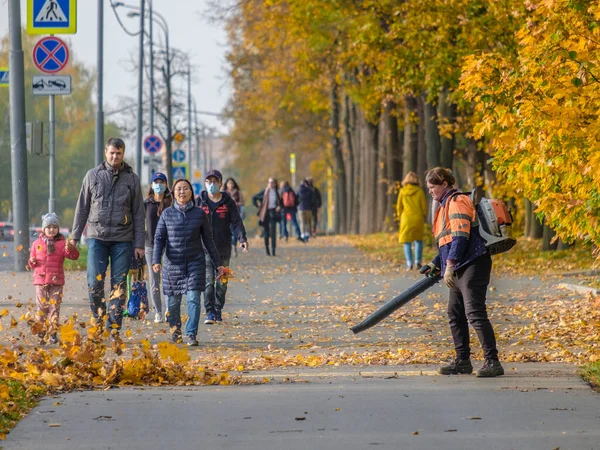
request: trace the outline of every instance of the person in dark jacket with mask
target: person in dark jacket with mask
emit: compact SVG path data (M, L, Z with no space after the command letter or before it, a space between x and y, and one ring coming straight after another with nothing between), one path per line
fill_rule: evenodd
M116 339L122 323L123 309L127 296L126 279L134 254L136 259L143 259L145 250L145 219L144 202L139 178L128 164L124 162L125 143L120 138L109 138L105 148L105 162L87 172L82 184L75 212L70 242L73 246L80 240L84 229L87 224L87 244L88 248L87 269L87 281L89 290L90 306L95 320L101 323L102 318L107 315L106 327L111 330L112 337ZM110 260L111 292L107 300L105 294L105 277Z
M314 204L314 192L307 180L305 179L300 184L297 195L298 201L298 209L300 217L300 223L301 237L304 242L308 242L309 238L311 235Z
M152 271L159 272L162 268L163 292L168 298L168 321L171 328L173 342L179 342L181 338L181 319L180 308L183 294L187 296L188 320L186 327L187 343L190 346L198 346L197 335L201 307L200 302L201 293L205 288L205 248L219 273L219 278L225 271L218 252L215 246L208 216L202 209L195 206L192 184L188 180L180 179L173 186L174 202L172 206L164 210L159 220L155 234ZM164 267L160 264L164 253Z
M504 370L499 361L494 331L487 314L486 295L491 273L492 263L491 257L480 234L474 205L469 196L454 190L455 178L450 170L439 167L430 170L426 176L427 187L432 198L441 204L434 217L433 232L439 251L434 260L421 268L421 272L429 276L437 272L443 274L444 282L449 288L448 316L456 354L456 359L447 365L440 367L439 372L445 375L472 373L473 369L470 358L469 322L475 330L483 349L485 361L483 367L477 371L477 377L493 377L504 375Z
M152 177L150 189L144 203L146 214L146 231L145 254L148 267L152 267L152 262L154 241L154 237L159 218L163 211L172 204L172 197L168 187L168 183L166 175L160 172L155 172ZM160 287L161 281L161 274L157 272L149 271L151 294L155 315L154 323L159 323L163 322L164 314L166 307L163 311Z
M222 174L216 170L211 170L206 174L205 188L196 199L196 205L203 209L209 218L213 235L214 242L223 264L229 266L231 254L232 231L244 254L248 251L248 245L245 229L236 202L227 192L221 192L222 182ZM206 313L205 324L213 324L222 321L222 310L224 306L227 289L227 283L217 278L216 266L213 265L211 258L207 254L206 261L206 285L204 293L204 302Z
M277 188L277 180L269 177L267 186L265 190L260 192L253 196L253 205L258 208L259 225L264 228L264 238L266 253L269 256L276 256L276 244L277 224L280 220L281 210L283 205L282 200ZM271 252L269 249L269 239L271 242Z

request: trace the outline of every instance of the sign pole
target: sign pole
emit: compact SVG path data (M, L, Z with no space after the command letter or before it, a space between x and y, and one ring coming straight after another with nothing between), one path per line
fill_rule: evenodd
M97 11L97 96L95 134L95 149L94 153L95 157L95 165L97 166L101 164L104 158L103 156L104 142L104 123L103 100L103 25L104 21L103 0L98 0Z
M48 208L50 213L55 212L55 95L49 95L49 193Z
M15 272L25 272L28 258L29 240L29 218L28 185L25 119L25 93L24 70L24 58L22 46L21 27L21 12L19 0L9 0L8 4L9 18L9 41L10 49L9 53L10 81L9 86L10 120L12 192L12 204L14 231L14 241L15 249L14 256Z

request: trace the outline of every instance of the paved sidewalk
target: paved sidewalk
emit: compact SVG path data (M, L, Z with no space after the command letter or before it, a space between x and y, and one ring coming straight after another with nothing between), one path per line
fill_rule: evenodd
M250 253L231 260L237 278L231 282L222 326L200 326L200 347L190 350L193 357L212 368L231 371L243 364L241 375L248 385L228 387L162 388L114 388L107 391L77 392L44 399L0 444L5 449L149 449L170 447L213 449L363 449L367 448L446 449L600 449L600 398L580 379L575 366L563 364L526 364L505 362L506 376L485 381L472 376L438 377L434 363L451 354L451 341L445 314L446 289L438 285L372 329L354 336L348 328L419 279L418 273L378 266L354 249L334 239L317 239L313 244L281 244L276 258L265 257L257 240ZM525 340L517 333L526 327L535 327L533 308L558 298L564 305L578 300L576 293L556 290L556 281L536 278L495 278L489 296L490 313L499 337L501 355L516 355L521 352L551 351L542 342ZM30 274L0 273L0 307L18 317L33 297ZM62 316L77 313L82 321L89 318L85 273L69 273ZM168 340L168 329L164 324L127 320L124 327L133 333L123 339L129 348L143 337L154 343ZM0 336L11 336L13 344L36 346L21 322L16 329L4 330ZM395 357L406 354L408 362L428 361L427 365L397 365ZM305 367L312 357L318 367ZM478 354L473 365L481 366ZM267 380L267 385L251 384Z
M142 449L184 448L270 450L330 449L334 450L389 449L535 449L600 449L600 396L591 392L569 367L536 364L512 365L509 376L485 381L471 376L451 377L422 375L433 372L434 367L388 367L370 372L344 369L302 370L297 378L290 372L287 381L261 385L191 388L128 388L105 391L79 392L47 398L12 431L3 445L5 450ZM282 381L283 371L277 374L263 374Z

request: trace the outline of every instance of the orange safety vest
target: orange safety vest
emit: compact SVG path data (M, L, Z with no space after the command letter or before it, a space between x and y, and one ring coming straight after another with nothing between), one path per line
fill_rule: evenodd
M468 195L461 195L451 194L446 200L444 205L441 205L437 211L434 219L433 232L438 247L441 247L452 242L453 237L462 237L469 238L471 228L476 221L476 212L473 204Z

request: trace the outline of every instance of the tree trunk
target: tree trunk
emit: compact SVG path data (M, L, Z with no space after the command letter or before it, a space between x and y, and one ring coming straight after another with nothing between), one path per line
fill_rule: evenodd
M386 227L388 191L389 188L387 176L387 155L389 151L387 145L386 124L385 120L380 120L378 127L378 143L377 164L376 168L377 172L376 179L377 201L377 209L375 225L377 232L383 231Z
M426 189L425 177L427 170L427 151L426 140L425 119L424 102L421 96L417 100L417 113L418 115L417 132L418 141L417 139L417 171L416 171L421 187Z
M404 134L403 177L410 171L417 173L418 153L418 143L417 124L416 122L418 117L417 108L417 102L415 98L409 94L404 97L405 102L404 111Z
M338 86L334 83L331 94L331 123L332 145L334 160L335 185L336 189L335 202L335 233L347 233L346 220L346 211L347 203L346 192L347 186L345 165L344 162L340 137L341 132L340 125L340 108L338 92Z
M356 105L352 102L350 111L351 113L351 121L354 133L352 137L353 141L354 169L354 173L353 178L356 184L350 188L354 191L353 199L354 198L352 209L351 224L351 232L354 234L359 234L360 230L360 195L362 182L360 176L361 172L362 152L362 130L359 124L359 114Z
M427 101L427 96L423 94L424 110L425 132L425 137L427 149L427 168L429 169L441 166L441 145L438 124L437 108L432 103Z
M438 111L439 118L437 123L445 125L449 124L454 125L456 114L456 107L448 102L448 91L445 87L440 94L439 98ZM440 162L442 167L449 168L453 167L453 157L455 146L455 136L453 130L451 137L440 136L440 149L441 147Z
M394 220L397 197L399 190L399 185L402 175L402 151L398 127L397 112L397 105L393 102L389 101L385 103L384 112L384 120L386 124L387 152L387 174L388 184L387 207L387 214L386 221L390 227L395 228L395 222Z
M366 138L366 167L367 171L365 181L365 196L361 209L365 208L366 233L373 233L377 231L377 196L378 192L377 187L377 176L378 170L377 166L378 160L378 126L370 123L365 120Z
M525 237L529 239L539 239L543 237L543 228L542 224L537 217L535 213L535 208L533 204L527 199L525 199L525 207L526 211L525 224L525 228L526 232Z
M544 224L543 229L542 251L553 251L557 250L558 241L551 242L555 236L555 232L548 226Z
M344 121L345 141L347 150L346 165L347 178L346 187L347 197L346 216L347 232L354 233L352 224L353 222L355 193L355 173L353 135L354 129L354 125L352 121L349 96L345 95L344 104Z

